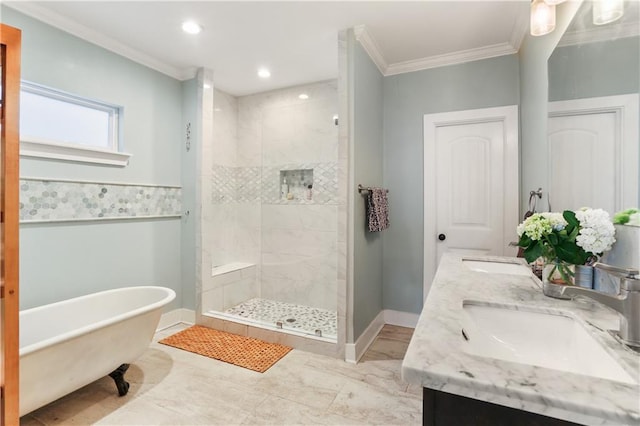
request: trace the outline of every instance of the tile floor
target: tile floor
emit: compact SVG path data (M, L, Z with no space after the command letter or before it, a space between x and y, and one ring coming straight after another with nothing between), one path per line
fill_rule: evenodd
M108 377L101 379L22 418L21 426L59 425L273 425L305 425L312 424L335 425L404 425L421 424L422 391L420 387L403 382L400 377L400 366L413 330L401 327L385 326L357 366L343 361L294 349L265 373L260 373L156 343L160 339L188 327L182 324L157 333L149 349L136 363L132 364L126 376L131 385L128 395L118 398L113 381Z

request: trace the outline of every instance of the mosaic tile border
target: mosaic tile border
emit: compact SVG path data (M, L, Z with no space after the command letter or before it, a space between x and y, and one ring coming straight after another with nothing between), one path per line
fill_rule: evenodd
M211 204L225 204L235 202L237 198L236 177L236 168L234 167L214 165L212 168L211 181Z
M170 186L159 186L123 183L106 183L35 178L20 178L20 223L37 223L126 219L140 219L181 217L182 201L182 188Z
M246 203L261 202L265 204L338 204L338 163L328 162L330 163L311 163L291 164L263 167L245 167L213 166L211 180L212 185L211 194L211 203L215 205L235 202ZM313 169L313 184L312 199L308 199L305 193L296 193L294 199L290 200L282 198L280 184L280 171L304 170Z

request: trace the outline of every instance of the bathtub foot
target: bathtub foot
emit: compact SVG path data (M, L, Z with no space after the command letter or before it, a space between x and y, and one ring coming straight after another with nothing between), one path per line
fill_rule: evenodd
M127 370L129 368L129 364L123 364L111 373L109 375L114 381L118 390L119 396L123 396L127 394L130 386L128 382L124 378L124 374Z

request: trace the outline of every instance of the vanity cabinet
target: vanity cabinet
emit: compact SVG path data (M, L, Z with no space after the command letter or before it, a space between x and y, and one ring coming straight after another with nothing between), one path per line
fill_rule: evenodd
M578 425L574 423L508 407L494 404L427 388L423 388L423 426L469 425L478 426L494 426L507 425L530 426L563 426Z

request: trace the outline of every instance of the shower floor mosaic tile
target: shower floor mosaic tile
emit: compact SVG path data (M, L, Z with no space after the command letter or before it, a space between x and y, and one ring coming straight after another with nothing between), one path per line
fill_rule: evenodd
M281 324L283 330L293 330L315 335L320 335L317 330L320 330L321 336L328 338L337 338L337 313L333 311L289 303L270 300L266 299L254 298L241 303L225 311L225 313L260 323L271 325L276 325Z

